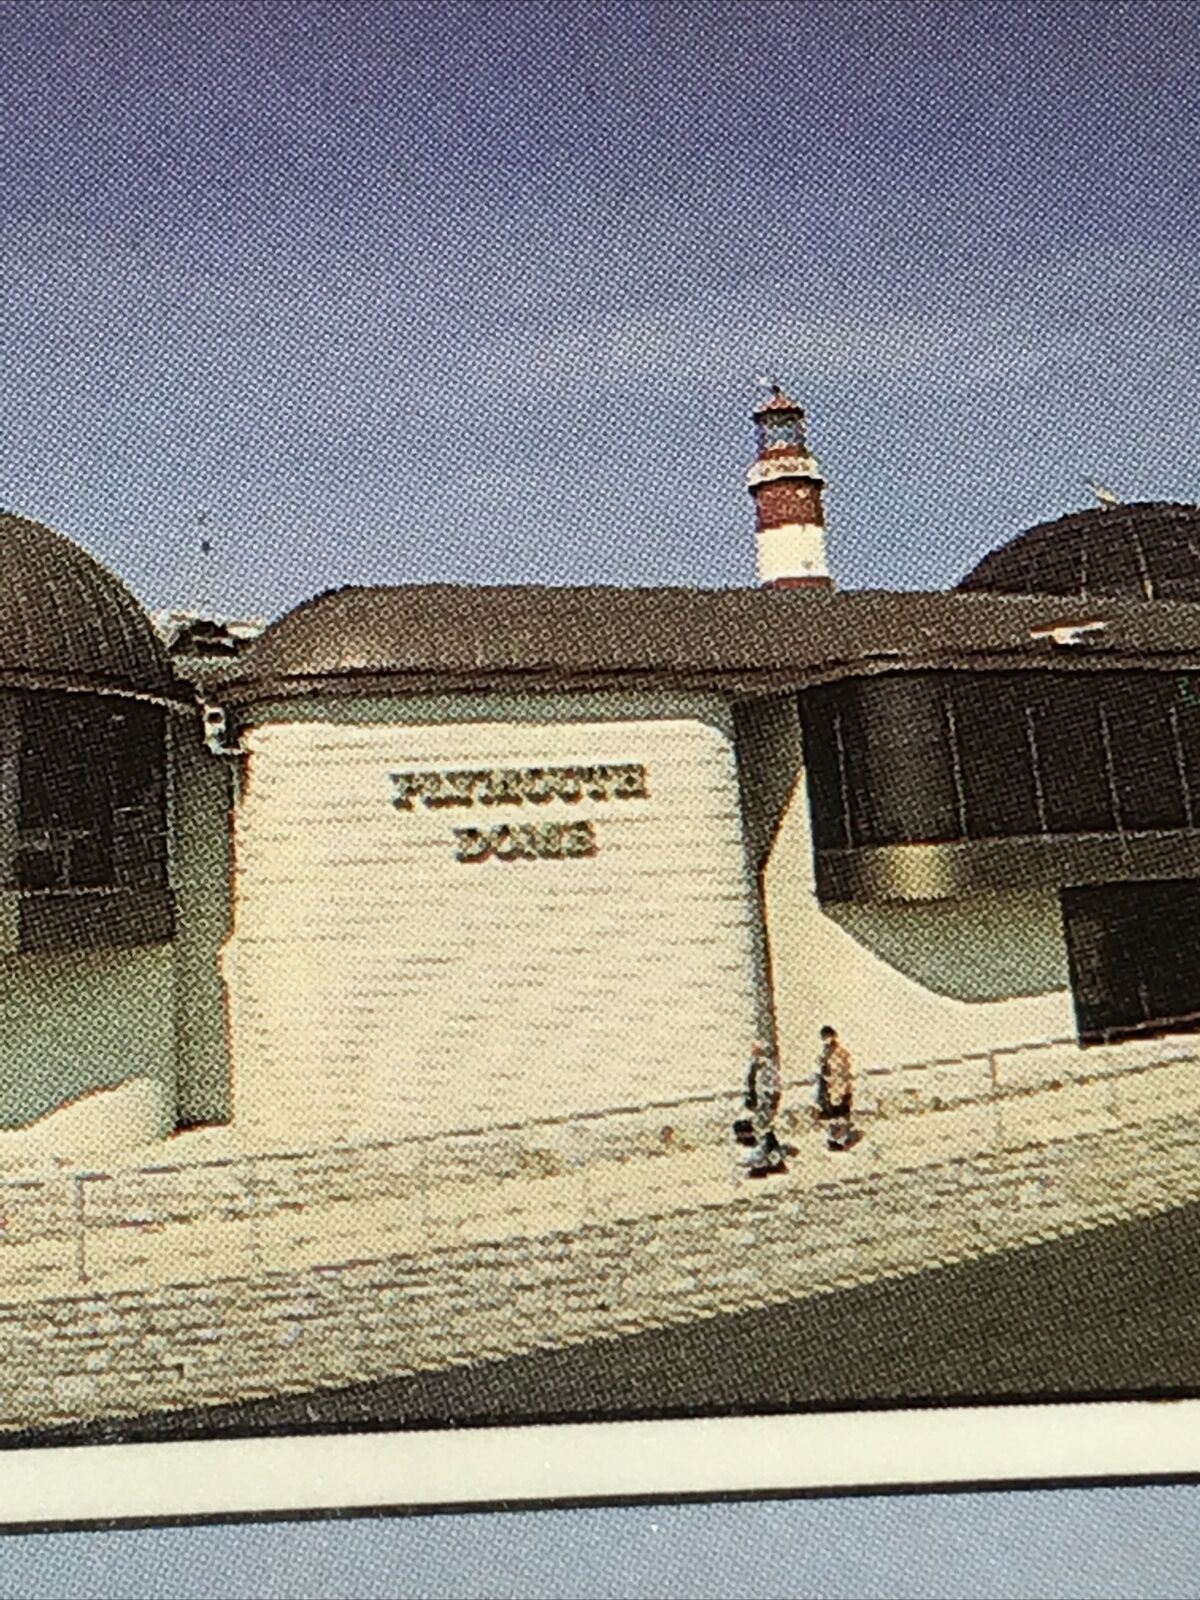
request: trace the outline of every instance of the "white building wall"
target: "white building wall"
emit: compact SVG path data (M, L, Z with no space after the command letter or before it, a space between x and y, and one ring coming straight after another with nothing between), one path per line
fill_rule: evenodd
M755 1025L754 898L744 858L735 763L730 743L714 726L691 720L554 723L372 724L280 720L252 729L235 834L235 923L224 961L232 1026L235 1124L264 1139L446 1130L668 1099L737 1084ZM644 765L647 797L500 806L396 809L392 772L617 764ZM597 853L578 859L456 861L454 828L583 821L593 824Z
M234 773L232 758L208 753L195 731L198 718L172 728L171 880L175 895L174 984L174 1049L179 1121L185 1125L228 1120L231 1094L225 995L219 970L220 952L231 926L231 854L230 822Z
M797 1077L815 1069L821 1025L834 1025L861 1067L938 1059L1074 1034L1075 1022L1057 896L1052 889L1023 893L976 895L948 901L822 906L816 897L810 814L804 772L796 780L764 872L764 893L780 1050L785 1073Z

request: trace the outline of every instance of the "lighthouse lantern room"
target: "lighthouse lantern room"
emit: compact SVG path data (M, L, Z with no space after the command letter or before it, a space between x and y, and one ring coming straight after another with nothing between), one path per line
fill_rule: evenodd
M754 413L758 446L757 458L747 473L747 487L755 502L758 579L764 587L805 587L829 590L832 586L826 559L823 499L824 479L806 440L804 411L775 383L770 396Z

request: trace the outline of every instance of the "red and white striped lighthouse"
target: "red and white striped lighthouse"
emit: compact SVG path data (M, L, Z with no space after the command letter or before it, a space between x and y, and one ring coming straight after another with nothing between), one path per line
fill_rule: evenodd
M747 474L747 487L755 502L757 562L760 585L771 587L801 587L825 589L833 588L826 561L823 498L824 479L806 441L804 410L773 383L770 398L754 411L759 454Z

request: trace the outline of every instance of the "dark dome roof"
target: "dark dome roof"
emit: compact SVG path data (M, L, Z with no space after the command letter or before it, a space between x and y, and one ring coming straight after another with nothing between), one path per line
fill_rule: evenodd
M981 590L1001 593L1200 600L1200 506L1150 502L1095 507L1037 525L988 554L957 586L960 590Z
M158 695L173 692L173 678L167 654L143 608L120 580L73 542L39 523L0 511L0 676L10 683L24 681L67 687L103 689Z

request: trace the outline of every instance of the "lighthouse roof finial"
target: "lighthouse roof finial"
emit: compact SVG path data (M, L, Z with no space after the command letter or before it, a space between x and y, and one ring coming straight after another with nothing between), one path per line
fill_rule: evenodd
M777 375L766 377L761 375L756 381L762 386L770 389L769 397L755 409L754 415L759 416L773 412L802 412L802 408L787 394Z

